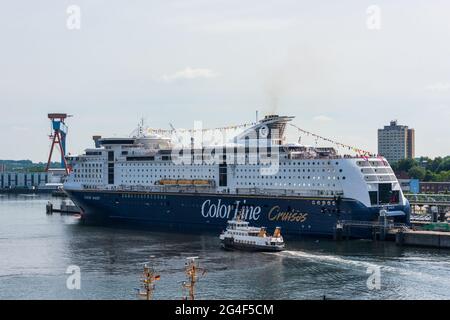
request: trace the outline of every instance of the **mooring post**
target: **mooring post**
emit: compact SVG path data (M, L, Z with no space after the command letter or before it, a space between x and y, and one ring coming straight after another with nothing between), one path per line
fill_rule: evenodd
M338 222L337 223L334 230L334 240L338 241L342 240L343 224L344 223Z
M403 246L404 238L404 234L402 229L401 229L397 231L396 236L396 244L401 246L402 244Z
M49 215L53 213L53 204L50 202L48 202L46 206L46 213Z
M387 210L383 209L381 210L380 211L379 216L382 223L381 222L380 231L380 241L384 241L386 237L387 228L388 228L387 214Z

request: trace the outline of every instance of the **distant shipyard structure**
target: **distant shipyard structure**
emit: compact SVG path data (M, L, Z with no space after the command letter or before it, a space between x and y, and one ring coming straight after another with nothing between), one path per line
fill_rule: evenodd
M396 120L391 121L389 126L386 126L382 129L378 129L378 154L385 157L390 163L394 163L404 159L411 159L415 157L415 130L403 125L398 125Z
M65 158L66 154L66 137L68 132L68 128L64 120L71 116L64 113L51 113L47 115L51 122L51 132L49 136L50 140L52 141L46 169L47 173L50 170L51 160L53 153L55 147L59 147L61 158L61 167L68 175L69 171Z
M63 178L68 174L70 169L67 164L66 159L66 139L68 131L68 128L65 122L66 119L72 116L65 113L49 113L48 118L51 123L51 131L49 135L51 142L51 146L47 164L44 172L33 172L29 173L13 172L8 172L5 165L0 165L0 191L10 191L15 189L20 190L24 189L42 191L53 191L62 187ZM55 148L59 149L60 153L61 164L59 168L51 168L52 161L51 161Z

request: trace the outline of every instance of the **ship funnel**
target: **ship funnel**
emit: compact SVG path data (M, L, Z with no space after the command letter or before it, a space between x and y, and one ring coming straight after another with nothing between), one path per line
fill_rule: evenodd
M99 141L102 137L98 135L94 135L93 138L95 146L95 148L100 148L100 144Z
M271 114L273 115L267 115L261 120L253 126L246 130L242 133L235 137L234 142L239 143L248 143L247 140L269 139L271 145L281 145L285 135L285 130L287 123L295 117L287 116L282 116Z
M281 236L281 229L280 227L276 227L275 231L274 232L273 237L278 238Z
M258 237L265 237L266 235L266 229L263 227L262 227L259 232Z

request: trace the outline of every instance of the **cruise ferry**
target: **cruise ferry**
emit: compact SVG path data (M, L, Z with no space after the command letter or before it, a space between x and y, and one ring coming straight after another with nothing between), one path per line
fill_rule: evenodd
M66 156L71 169L64 184L64 190L82 211L82 220L91 224L167 228L176 229L182 232L189 230L208 230L219 232L225 228L228 221L238 216L257 227L265 226L270 229L281 227L285 235L308 236L333 236L337 226L344 221L369 222L379 221L382 210L392 222L409 224L410 207L400 188L400 184L386 159L372 155L357 156L339 155L335 147L318 147L286 142L285 132L293 117L270 115L258 121L221 145L210 145L200 144L191 137L191 145L182 145L172 137L152 131L146 132L141 127L133 137L115 138L103 138L95 136L95 147L86 149L84 154ZM355 224L348 230L350 237L363 238L371 237L370 231Z

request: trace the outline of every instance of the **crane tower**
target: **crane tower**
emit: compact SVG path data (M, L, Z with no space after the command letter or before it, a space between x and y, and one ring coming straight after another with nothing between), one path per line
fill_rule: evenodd
M55 146L59 146L60 151L61 155L61 168L65 170L67 174L69 171L65 157L66 153L66 139L68 131L68 128L64 120L71 116L64 113L49 113L48 116L51 122L51 133L49 137L51 141L51 147L46 168L46 171L50 170L51 160Z

